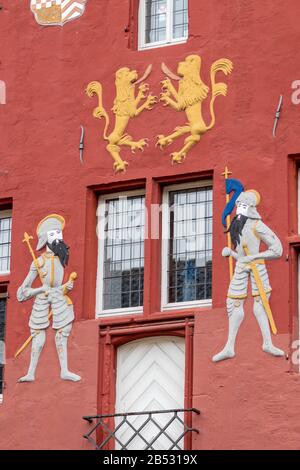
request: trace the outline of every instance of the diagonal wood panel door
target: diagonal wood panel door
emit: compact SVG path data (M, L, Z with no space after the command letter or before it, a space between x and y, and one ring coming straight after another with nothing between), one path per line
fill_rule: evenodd
M184 408L185 358L185 338L162 336L148 338L128 343L118 348L117 359L116 404L116 413L138 412ZM143 449L147 446L145 441L150 442L159 432L158 426L150 422L141 432L141 437L137 436L128 444L128 449ZM122 425L116 436L124 445L134 434L134 430L128 425ZM172 440L176 441L183 431L183 425L175 420L167 431ZM153 445L153 449L168 450L172 444L171 440L163 433ZM154 415L156 421L160 427L165 426L173 414L162 415ZM135 429L139 428L145 420L145 416L135 416L128 419ZM116 427L119 423L121 419L116 419ZM121 447L116 441L116 449ZM180 447L183 448L183 442L180 442ZM183 420L183 413L179 417Z

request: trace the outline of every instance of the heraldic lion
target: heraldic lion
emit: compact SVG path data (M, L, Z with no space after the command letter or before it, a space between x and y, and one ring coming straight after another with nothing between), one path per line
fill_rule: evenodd
M149 88L148 84L142 83L150 73L152 68L150 65L143 76L139 81L137 72L126 67L119 69L116 73L115 86L116 84L116 96L112 110L116 117L113 131L108 135L107 133L110 122L109 117L102 103L102 87L101 83L94 81L88 84L86 92L89 97L96 95L98 96L98 105L93 112L94 117L100 119L104 117L105 123L103 138L108 141L107 149L114 161L113 167L116 172L121 172L126 170L128 163L121 158L120 154L121 146L128 146L133 153L137 150L143 150L147 143L147 139L141 139L137 141L133 141L131 136L126 133L126 129L131 118L138 116L144 110L151 110L153 106L157 101L157 97L150 94L146 95ZM135 86L140 83L137 96L135 96ZM146 98L142 105L139 103Z
M171 78L179 81L178 92L168 77L162 81L162 91L160 99L164 104L178 111L185 111L188 121L185 126L175 128L173 133L167 136L161 135L158 136L157 144L162 149L172 143L177 138L187 133L191 134L185 140L183 148L179 151L171 154L173 163L182 163L187 154L200 140L203 135L214 127L215 123L214 103L217 96L221 95L226 96L227 92L227 84L220 82L216 84L215 79L217 72L222 72L227 76L233 71L233 65L231 61L227 59L221 59L214 62L211 67L211 78L212 94L210 104L211 121L208 127L205 123L202 116L202 102L208 97L209 91L209 87L205 85L200 76L201 62L200 56L196 55L188 55L184 62L179 63L176 75L169 71L166 65L162 63L162 70Z

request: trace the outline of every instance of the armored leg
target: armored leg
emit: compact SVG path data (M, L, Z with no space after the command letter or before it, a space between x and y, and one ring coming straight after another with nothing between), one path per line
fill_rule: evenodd
M244 300L238 300L227 298L227 310L229 321L229 326L228 339L226 344L223 350L212 358L213 362L218 362L227 359L233 358L235 355L235 343L237 334L241 324L244 318Z
M78 375L73 373L68 370L68 355L67 348L68 338L71 332L72 328L72 323L69 324L57 331L55 339L57 352L60 364L61 370L61 379L66 380L75 381L80 381L81 377Z
M263 351L275 356L283 356L285 352L280 349L275 347L272 342L271 334L270 329L268 318L262 303L260 296L256 296L254 300L254 314L259 325L262 334L263 340ZM270 296L268 294L268 299Z
M31 330L31 335L33 336L32 343L31 356L30 363L27 375L24 376L19 379L18 382L31 382L35 380L35 373L39 358L45 343L46 338L46 334L45 330Z

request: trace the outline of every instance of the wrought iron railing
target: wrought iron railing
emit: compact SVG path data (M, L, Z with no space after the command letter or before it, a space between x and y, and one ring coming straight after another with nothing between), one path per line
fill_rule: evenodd
M189 435L193 433L199 434L199 430L192 426L192 418L193 414L200 415L200 410L193 408L187 409L180 409L149 411L112 414L91 416L84 416L83 419L94 425L84 436L97 450L101 450L113 447L116 449L123 450L184 450L184 439Z

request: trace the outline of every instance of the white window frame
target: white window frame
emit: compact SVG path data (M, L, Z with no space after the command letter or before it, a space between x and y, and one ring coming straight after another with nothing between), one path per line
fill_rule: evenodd
M182 310L189 308L212 307L212 299L207 299L201 300L170 303L167 301L168 297L168 256L170 237L170 222L169 199L169 193L172 191L177 191L194 188L199 188L209 186L213 187L213 183L211 179L207 180L202 180L195 182L174 185L166 186L163 192L162 215L162 266L161 277L162 281L161 288L161 311Z
M146 29L145 20L146 15L145 6L145 0L139 0L138 25L138 49L141 50L154 48L161 47L178 44L186 43L188 39L188 32L186 37L178 38L173 38L173 0L167 0L166 27L166 40L162 41L158 41L149 43L145 43L145 27Z
M0 219L2 219L10 217L12 220L12 210L10 209L6 209L8 210L0 210ZM0 276L4 276L9 275L11 271L10 272L10 268L9 270L3 271L0 270ZM11 252L10 254L10 262L11 260ZM10 240L10 247L11 245L11 238ZM12 236L12 231L11 234Z
M97 270L96 283L96 318L103 318L113 316L121 316L136 314L143 314L143 306L112 309L103 309L103 295L104 273L105 237L104 239L105 231L105 227L103 221L105 217L106 202L107 200L118 199L124 197L138 196L141 195L145 196L145 190L138 190L134 191L128 191L103 195L98 198L98 208L97 213L98 219L97 223L98 245ZM145 209L145 218L146 216L146 207ZM146 231L146 224L145 229Z

